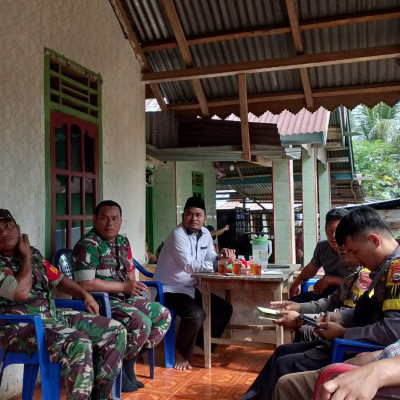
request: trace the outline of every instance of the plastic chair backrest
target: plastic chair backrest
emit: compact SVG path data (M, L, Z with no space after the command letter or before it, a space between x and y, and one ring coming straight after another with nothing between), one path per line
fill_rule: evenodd
M67 277L73 281L72 262L72 249L66 248L61 249L57 250L53 258L53 265L57 268ZM100 304L103 315L108 318L112 318L111 308L108 293L104 292L91 292L91 294L96 300ZM118 400L121 398L122 382L122 371L115 381L113 387L113 399ZM154 376L154 372L150 374ZM55 301L60 302L60 299Z
M72 254L72 249L67 248L63 248L58 250L57 250L53 258L53 265L57 268L66 276L70 279L73 280L72 264L71 262Z
M140 271L143 275L149 278L153 278L153 273L147 270L135 259L133 259L134 265L136 269Z
M318 278L310 278L302 281L301 288L301 293L305 293L309 291L310 289L310 287L314 286L314 284L320 279Z
M37 351L32 354L24 353L14 353L7 351L3 354L4 349L0 349L0 359L4 358L2 369L9 365L16 364L20 364L24 365L22 399L32 399L34 393L39 367L41 375L42 400L59 400L61 396L61 365L52 363L49 358L47 353L43 323L41 317L37 315L6 315L0 314L0 320L16 323L20 322L33 324L37 343ZM82 300L55 300L57 307L70 308L81 311L85 310L84 304Z
M339 363L337 364L333 364L326 367L319 375L314 388L313 400L321 400L321 391L324 383L336 377L340 374L349 371L358 367L348 364Z
M382 349L384 348L384 346L361 341L341 339L334 339L334 344L332 352L331 363L338 363L343 361L345 353L350 351L357 352L370 352Z
M171 324L169 329L164 337L164 341L165 363L166 368L173 368L175 364L175 314L173 309L169 308L171 315ZM156 289L158 297L158 301L165 306L165 299L162 285L160 281L150 280L152 281L142 281L149 287L153 287ZM135 259L133 259L134 264L136 269L140 271L143 275L152 279L154 274L148 271Z

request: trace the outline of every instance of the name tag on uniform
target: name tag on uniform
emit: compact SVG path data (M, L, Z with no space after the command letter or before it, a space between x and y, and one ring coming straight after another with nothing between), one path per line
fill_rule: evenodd
M113 257L101 257L100 260L100 265L117 265L117 260Z
M207 249L207 246L203 247L200 247L201 250Z

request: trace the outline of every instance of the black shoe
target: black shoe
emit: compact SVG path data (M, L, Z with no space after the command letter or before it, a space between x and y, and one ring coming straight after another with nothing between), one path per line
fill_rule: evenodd
M122 380L122 392L124 392L124 393L137 391L139 388L138 386L129 379L126 373L124 368L123 367Z
M127 362L123 363L123 367L122 367L124 372L130 381L135 384L138 388L142 388L145 386L142 381L137 380L134 368L137 360L141 355L142 353L141 351L135 358Z
M110 400L110 393L112 389L113 383L114 382L106 382L106 383L95 386L92 391L90 399L93 400Z

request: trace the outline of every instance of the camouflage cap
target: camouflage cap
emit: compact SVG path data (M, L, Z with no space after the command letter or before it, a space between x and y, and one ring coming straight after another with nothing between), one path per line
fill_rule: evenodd
M9 211L5 209L0 209L0 220L4 219L8 221L10 221L14 220L14 219Z

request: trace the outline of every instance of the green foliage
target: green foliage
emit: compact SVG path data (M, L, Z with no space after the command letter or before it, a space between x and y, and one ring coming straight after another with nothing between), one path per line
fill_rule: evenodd
M361 104L354 108L350 115L352 130L360 135L353 138L353 146L354 160L356 172L361 173L365 177L369 177L373 180L363 182L364 188L367 196L372 197L386 199L400 197L400 115L400 102L393 107L390 107L382 102L371 108Z
M370 142L369 140L361 140L353 142L354 158L355 168L357 172L361 172L363 176L373 178L363 182L366 196L385 199L388 199L400 197L400 157L393 144L384 142L380 140Z
M381 102L372 108L369 108L362 104L355 107L351 113L351 122L353 131L360 134L360 137L356 137L354 141L367 139L371 141L380 140L393 143L400 152L400 103L398 103L393 107L391 107L382 102Z

